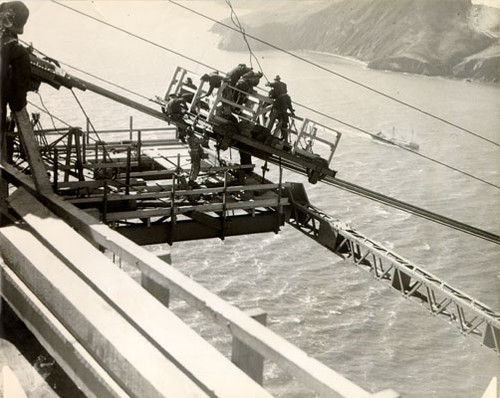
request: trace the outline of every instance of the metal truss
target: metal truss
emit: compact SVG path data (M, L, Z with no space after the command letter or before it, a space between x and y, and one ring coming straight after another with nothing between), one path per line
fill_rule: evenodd
M290 190L292 208L288 223L341 257L350 259L355 265L367 271L377 279L397 290L406 298L412 299L426 308L434 315L446 321L458 329L462 335L473 337L483 345L494 350L500 356L500 314L489 307L463 292L451 286L445 282L371 239L354 230L344 223L335 220L315 207L309 204L302 188L296 184ZM300 202L295 199L300 196Z

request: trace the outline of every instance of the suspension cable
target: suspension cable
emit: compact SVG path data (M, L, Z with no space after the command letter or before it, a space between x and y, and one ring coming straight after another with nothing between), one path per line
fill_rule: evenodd
M255 59L260 70L266 81L269 83L269 80L265 74L261 65L257 57L253 52L249 43L246 37L246 32L239 19L232 5L230 0L224 0L229 7L231 11L231 20L236 27L238 28L247 47L249 51L250 57L250 65L253 69L252 58Z
M208 65L194 59L176 51L168 48L151 40L145 38L112 24L76 9L60 2L56 0L49 0L53 3L73 11L77 13L85 16L98 22L108 26L121 32L157 47L186 59L190 61L206 67L206 68L215 70L221 72L221 71Z
M37 92L40 102L45 111L48 115L50 118L55 131L59 132L59 131L55 124L53 115L49 112L47 107L46 106L40 93L38 92Z
M112 161L111 157L104 147L104 141L102 141L98 133L90 119L88 115L73 89L71 88L70 90L72 93L81 110L85 116L88 122L97 138L97 142L102 144L104 153L109 159L111 161Z
M391 141L391 144L406 151L423 158L452 170L460 173L478 181L499 189L500 189L500 186L483 179L467 172L431 157L406 147L402 145ZM377 135L368 131L350 124L342 121L324 113L320 112L315 112L322 116L326 117L339 123L343 125L351 128L377 139L378 137ZM298 105L307 110L314 111L313 109L306 106L296 103Z
M68 127L71 127L71 125L65 121L58 117L52 114L47 108L43 109L43 108L30 101L27 101L30 105L47 114L51 119L56 120L62 123ZM57 131L59 130L57 129L56 129Z
M284 53L320 69L366 89L377 94L428 116L474 136L487 142L500 148L500 144L470 130L420 108L383 92L340 73L300 56L271 43L247 33L244 35L274 49ZM238 31L235 28L188 7L171 0L163 0L171 3L202 17L234 31Z
M59 2L56 0L50 0L54 3L105 25L157 47L180 56L193 62L213 70L221 71L213 67L177 52L166 47L116 26ZM491 186L500 189L500 186L494 184L464 171L410 149L398 144L394 143L394 145L405 150L467 176ZM376 135L365 130L339 120L331 116L296 102L297 105L315 113L340 123L356 130L374 137ZM178 6L232 30L236 30L235 28L223 23L171 0L162 0L167 1ZM246 34L249 37L306 62L316 66L316 64L303 58L250 35ZM318 65L319 69L324 69L334 74L338 73ZM345 78L352 81L353 83L363 85L349 78ZM469 132L459 126L453 125L457 128ZM493 142L491 142L499 147L500 144ZM378 91L372 88L372 91ZM382 93L385 96L392 97ZM394 99L398 102L400 100ZM473 135L477 134L471 132ZM366 88L370 89L367 85ZM447 123L444 119L443 122ZM340 75L340 77L345 77Z

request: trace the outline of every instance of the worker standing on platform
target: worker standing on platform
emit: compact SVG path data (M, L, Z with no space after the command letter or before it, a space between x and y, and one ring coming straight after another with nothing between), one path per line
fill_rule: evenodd
M239 79L244 75L252 70L252 68L246 66L246 64L239 64L239 65L227 73L227 77L229 81L229 84L234 87Z
M279 98L282 94L287 94L287 87L286 83L282 82L280 77L281 76L277 75L272 83L266 83L266 86L271 87L269 94L271 98L275 99Z
M237 82L235 88L240 91L235 91L234 102L240 105L244 104L248 96L247 94L251 93L256 86L258 85L263 74L262 72L255 72L252 70L244 74Z
M194 132L192 128L187 128L187 142L189 146L189 151L191 162L191 168L189 177L189 181L190 185L194 185L195 181L199 174L201 165L201 160L203 157L203 148L202 150L203 139L198 138Z
M274 124L274 120L278 121L275 134L276 137L280 133L280 137L284 142L288 142L289 111L292 116L295 116L295 111L293 108L291 99L288 94L283 94L273 102L273 107L271 112L270 121L270 128L272 131L272 125Z
M183 142L186 142L185 138L187 133L187 129L188 125L184 119L184 116L187 110L186 99L183 95L178 97L172 94L169 98L168 96L166 107L161 108L166 114L170 120L177 123L179 139Z
M238 82L244 75L252 70L252 68L246 66L246 64L240 64L227 73L227 79L231 87L236 87ZM238 91L233 90L228 88L224 94L225 98L232 100L233 102L237 102L239 95Z
M187 102L191 103L195 94L197 87L193 82L191 78L189 76L186 80L186 81L180 91L180 95L184 97L184 99L185 97ZM186 87L192 90L187 90L185 87Z
M24 27L29 16L29 11L25 4L20 1L11 1L0 4L0 90L1 96L0 121L1 157L5 156L6 152L6 135L7 103L13 113L21 111L27 104L27 92L29 91L31 83L31 71L28 51L24 47L20 45L17 39L18 35L23 33Z
M274 136L280 135L282 140L287 141L288 139L288 131L289 117L288 110L293 116L295 112L293 108L291 99L287 92L287 87L286 83L282 82L280 77L278 74L272 83L266 83L266 86L272 87L269 93L270 98L274 99L267 127L271 131L277 119L278 123Z

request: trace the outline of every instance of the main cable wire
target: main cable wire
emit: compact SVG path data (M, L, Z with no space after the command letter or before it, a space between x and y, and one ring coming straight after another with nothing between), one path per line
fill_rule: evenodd
M175 54L190 61L214 70L222 72L218 69L196 60L164 46L114 25L69 6L61 3L56 0L50 0L54 3L110 27L154 46ZM420 153L404 147L394 142L394 145L400 148L426 159L460 173L481 182L496 188L500 190L500 186L492 183L462 170ZM298 106L330 119L368 135L372 137L376 137L376 135L365 130L345 122L319 111L313 109L305 105L294 102ZM228 28L232 30L236 29L183 5L178 4L171 0L162 0L168 1L178 6ZM309 63L314 64L314 63L294 54L276 47L277 49L302 60ZM255 40L267 43L250 35L246 35ZM322 69L330 70L319 65L317 65ZM464 130L459 125L455 127ZM500 144L492 142L494 144L500 146ZM337 72L330 71L335 75ZM273 45L269 44L273 49ZM104 81L104 79L98 78Z
M224 0L229 7L231 11L231 20L236 27L238 28L247 47L249 51L250 57L250 65L253 69L252 58L254 58L257 63L262 74L267 82L269 83L269 80L265 74L261 65L257 57L253 52L249 43L246 37L246 32L239 19L234 9L230 0Z
M302 61L322 70L334 75L361 87L384 97L435 119L476 137L500 148L500 144L468 129L458 125L441 117L420 108L367 85L324 66L293 53L278 46L245 32L245 36L250 38L272 48ZM172 0L164 0L202 17L234 31L239 31L231 26L226 24L188 7L180 4Z
M60 2L56 0L49 0L52 2L60 6L87 17L114 29L121 31L121 32L145 42L159 48L172 53L193 62L206 67L209 69L215 70L221 72L221 71L206 64L200 61L198 61L190 57L176 51L168 48L151 40L145 38L112 24L76 9Z

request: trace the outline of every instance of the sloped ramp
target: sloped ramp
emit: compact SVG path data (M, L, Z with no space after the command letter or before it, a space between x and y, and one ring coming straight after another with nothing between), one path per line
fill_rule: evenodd
M66 334L58 342L79 350L81 356L68 359L62 366L75 381L89 396L104 397L162 397L166 396L185 397L271 397L268 393L193 331L157 300L119 269L90 243L22 189L10 196L10 205L24 220L29 228L11 226L0 229L0 244L6 265L2 267L2 283L8 288L1 292L22 319L31 319L33 311L45 307L55 318L52 323L59 322L59 335ZM49 352L67 353L63 346L53 347L43 334L47 332L43 325L37 332ZM84 379L74 366L92 369ZM31 299L31 303L21 300L20 295ZM30 329L37 326L27 324Z

